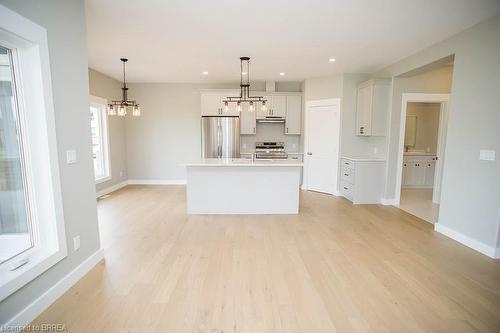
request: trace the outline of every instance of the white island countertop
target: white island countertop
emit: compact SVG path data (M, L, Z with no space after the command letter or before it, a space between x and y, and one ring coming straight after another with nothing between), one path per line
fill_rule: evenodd
M303 166L303 163L297 160L292 159L280 160L260 160L240 158L210 158L206 159L202 159L184 164L188 167L196 166L197 167L203 166L210 167L218 166L223 167L249 167L247 166L256 167L281 167L288 166L299 167Z

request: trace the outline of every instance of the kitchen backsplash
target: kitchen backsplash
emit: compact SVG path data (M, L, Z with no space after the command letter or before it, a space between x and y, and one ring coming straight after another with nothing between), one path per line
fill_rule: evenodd
M284 135L284 123L269 124L271 123L257 123L256 129L257 133L253 135L240 135L240 153L253 153L255 149L255 142L260 141L272 141L285 142L285 147L286 151L290 153L295 152L299 152L300 135Z

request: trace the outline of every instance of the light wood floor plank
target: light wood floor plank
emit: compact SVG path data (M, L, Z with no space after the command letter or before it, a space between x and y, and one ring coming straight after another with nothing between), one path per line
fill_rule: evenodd
M98 202L99 220L102 246L105 250L105 259L33 322L36 323L63 323L73 332L310 332L500 332L500 261L490 259L433 231L431 225L396 208L373 205L354 206L344 199L312 192L301 192L300 215L224 216L186 216L185 190L184 186L129 186Z

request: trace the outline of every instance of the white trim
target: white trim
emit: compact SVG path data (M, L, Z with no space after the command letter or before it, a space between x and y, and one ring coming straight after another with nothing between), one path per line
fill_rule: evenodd
M111 193L120 189L128 185L128 181L126 180L108 187L97 192L96 193L96 198L98 198L107 194Z
M100 110L99 120L100 128L100 136L101 136L103 152L105 175L99 178L95 178L95 185L111 180L112 178L112 167L111 163L109 126L107 112L107 99L97 96L93 95L89 95L89 107L95 104L101 107ZM94 172L95 175L95 169Z
M400 201L401 188L402 184L402 170L404 154L404 140L406 120L407 104L410 102L423 102L447 104L441 107L441 111L445 110L447 113L450 94L436 94L414 93L402 93L402 100L400 118L400 126L397 162L397 167L395 191L395 205L399 205ZM439 151L439 150L444 149L443 142L446 138L442 138L438 145L438 154L439 158L438 163L442 166L444 151ZM442 137L446 130L447 124L441 123L448 117L440 117L439 132L439 138ZM437 164L435 168L439 168ZM440 112L441 115L444 112Z
M380 204L385 205L398 205L397 201L395 200L397 199L391 198L381 198L380 200Z
M309 190L308 185L308 160L306 152L308 145L308 136L307 129L309 114L308 110L312 107L331 106L338 106L339 110L339 141L337 149L338 153L337 168L337 174L336 187L332 190L331 194L338 196L340 195L338 188L340 182L339 180L339 176L341 152L341 142L342 134L341 136L342 126L342 113L341 98L333 98L331 99L324 99L318 100L306 101L305 106L305 112L303 132L304 138L304 156L303 161L304 165L303 170L303 179L301 187L302 189Z
M151 180L147 179L147 180L134 179L130 179L129 181L128 179L128 184L135 185L185 185L187 180L183 179L163 180Z
M60 280L25 308L0 327L0 332L8 332L6 328L14 326L24 326L29 324L54 302L73 286L104 258L104 250L101 248L91 255L79 265Z
M485 255L491 258L496 259L500 259L500 248L495 248L487 245L479 241L469 237L463 234L445 226L441 224L437 223L433 225L435 231L444 235L464 245Z
M32 227L36 229L35 242L35 247L5 262L0 265L0 301L32 280L62 259L67 256L67 252L59 166L59 155L57 149L56 131L51 79L50 63L46 30L42 27L0 4L0 38L5 46L16 50L16 82L19 86L18 105L20 111L22 127L26 128L26 134L24 139L27 179L30 184L30 202L33 215ZM15 262L19 263L25 259L29 259L28 263L12 272L7 266Z

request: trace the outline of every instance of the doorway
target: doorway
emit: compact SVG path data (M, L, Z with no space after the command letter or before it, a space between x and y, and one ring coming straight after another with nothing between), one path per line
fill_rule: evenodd
M311 101L306 103L305 123L305 140L304 144L305 148L304 169L304 188L308 190L338 195L338 179L339 159L340 137L340 99L323 100Z
M403 100L401 120L400 145L398 160L397 206L401 209L426 221L434 224L438 221L441 190L442 173L443 167L448 114L449 94L403 94Z

